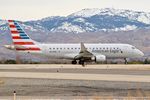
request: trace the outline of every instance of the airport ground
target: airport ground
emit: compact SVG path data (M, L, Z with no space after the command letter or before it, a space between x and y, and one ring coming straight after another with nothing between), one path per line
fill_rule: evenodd
M45 100L48 100L48 98L54 98L58 99L61 98L66 99L70 98L75 99L73 98L84 99L91 98L93 99L104 98L108 98L137 97L144 97L148 100L149 100L150 94L150 65L88 65L84 67L77 65L40 65L37 64L33 65L0 65L0 100L6 100L11 99L13 95L13 91L17 91L17 96L21 98L21 100L41 99L45 98Z

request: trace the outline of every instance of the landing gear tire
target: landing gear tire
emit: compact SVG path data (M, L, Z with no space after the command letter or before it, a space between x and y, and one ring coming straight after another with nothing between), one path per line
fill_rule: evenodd
M126 58L124 58L125 64L128 64L128 62Z
M84 60L79 60L79 64L83 66L84 68L85 64Z
M73 63L71 64L77 64L77 61L75 60L71 62Z

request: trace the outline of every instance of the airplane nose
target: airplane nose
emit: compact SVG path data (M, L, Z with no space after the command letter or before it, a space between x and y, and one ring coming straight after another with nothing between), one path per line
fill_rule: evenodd
M144 54L145 53L141 52L141 56L144 56Z
M139 57L140 55L141 57L145 55L144 54L142 51L138 50Z

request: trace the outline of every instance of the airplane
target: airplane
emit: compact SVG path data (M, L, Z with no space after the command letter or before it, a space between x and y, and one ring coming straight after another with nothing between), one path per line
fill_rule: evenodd
M13 44L11 45L6 45L4 46L8 49L15 50L18 52L26 53L44 55L53 58L64 59L68 59L72 60L72 64L80 64L84 66L85 64L85 62L101 62L106 61L107 58L123 58L125 59L125 63L127 63L126 57L127 58L135 58L144 56L144 53L135 47L129 44L122 44L112 43L108 44L96 43L83 43L83 42L75 44L71 43L72 44L66 43L52 43L50 44L40 43L33 40L28 36L21 26L21 25L18 21L12 20L8 20L10 30L13 42Z

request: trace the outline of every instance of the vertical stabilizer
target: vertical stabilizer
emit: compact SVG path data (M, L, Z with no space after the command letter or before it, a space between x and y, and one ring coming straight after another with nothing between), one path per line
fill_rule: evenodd
M8 20L10 30L12 38L13 43L15 47L16 51L27 52L33 53L40 52L41 52L41 50L37 43L31 39L21 27L19 24L19 22L14 20Z

